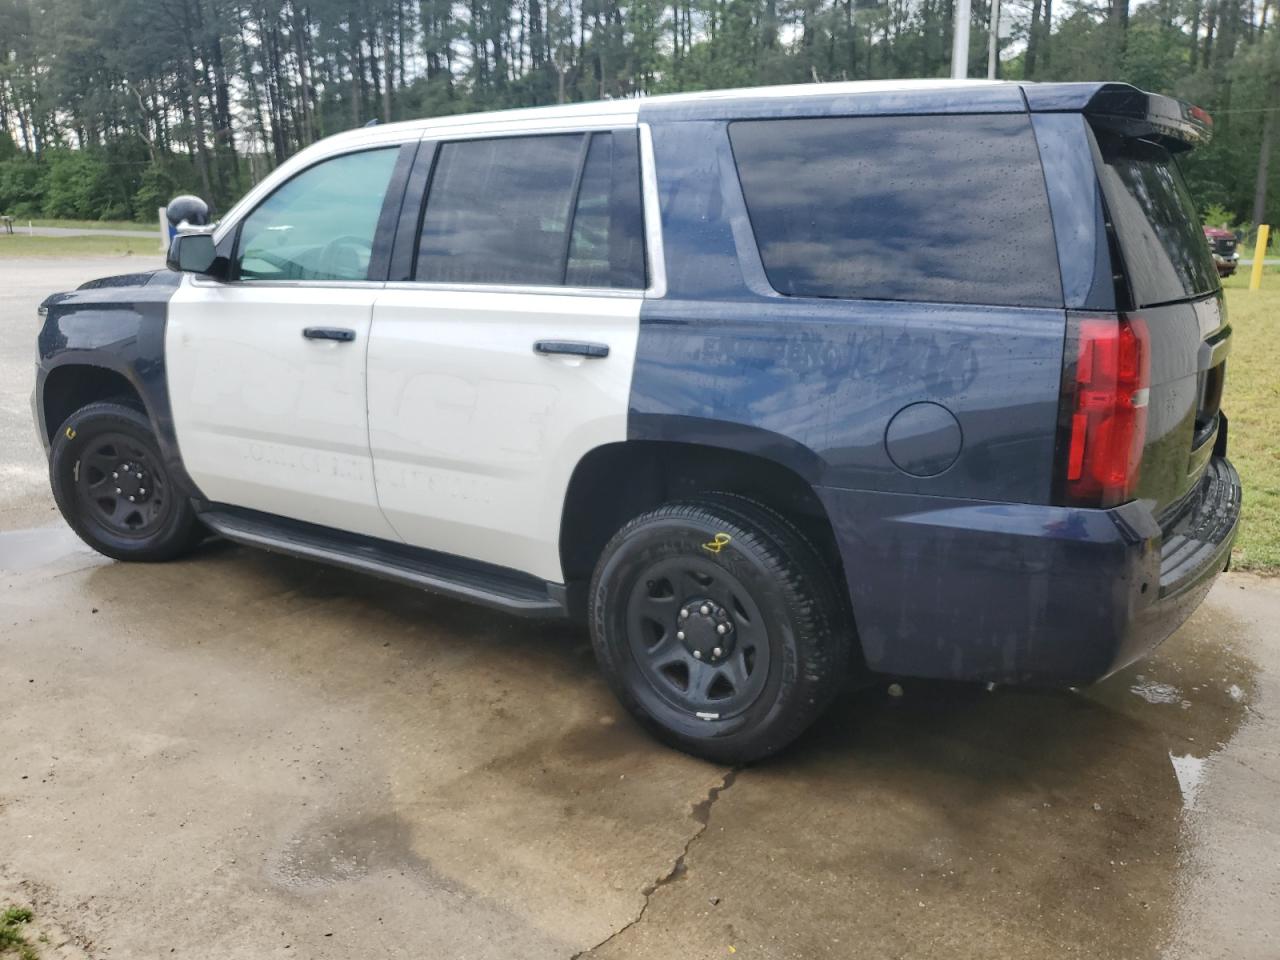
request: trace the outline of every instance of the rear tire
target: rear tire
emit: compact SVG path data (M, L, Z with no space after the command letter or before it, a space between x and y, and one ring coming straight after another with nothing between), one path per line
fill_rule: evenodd
M606 680L623 705L656 737L686 752L715 762L735 764L759 760L785 748L823 712L847 680L854 639L846 602L815 548L790 524L768 508L741 497L719 495L667 504L630 521L605 547L589 589L589 617L594 648Z
M176 558L196 545L204 534L187 497L173 486L147 416L131 404L115 401L93 403L72 414L55 433L50 453L50 480L55 500L65 520L85 543L106 556L125 561L158 562Z

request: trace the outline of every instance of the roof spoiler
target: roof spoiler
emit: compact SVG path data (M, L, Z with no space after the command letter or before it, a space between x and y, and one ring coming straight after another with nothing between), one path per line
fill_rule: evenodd
M1024 89L1031 112L1082 111L1095 126L1111 130L1124 136L1156 141L1172 152L1184 151L1208 142L1211 138L1213 121L1209 113L1201 108L1173 98L1145 92L1128 84L1114 83L1094 84L1072 83L1054 84L1027 84Z

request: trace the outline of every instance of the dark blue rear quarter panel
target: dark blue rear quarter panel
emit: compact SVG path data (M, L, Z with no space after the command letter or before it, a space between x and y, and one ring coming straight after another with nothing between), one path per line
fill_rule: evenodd
M687 121L653 125L668 277L668 296L644 303L632 392L630 430L632 437L722 444L777 460L816 485L875 491L1044 503L1049 496L1064 334L1064 310L783 297L771 291L756 252L723 121ZM940 475L924 478L904 474L891 462L884 445L885 427L901 408L923 400L943 405L957 417L963 432L963 450L954 464Z

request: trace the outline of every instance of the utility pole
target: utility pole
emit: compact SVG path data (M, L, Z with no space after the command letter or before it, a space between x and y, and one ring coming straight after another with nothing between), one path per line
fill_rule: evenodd
M991 12L989 32L987 76L989 80L997 80L998 50L998 35L1000 19L1000 0L991 0Z
M951 66L951 75L953 79L967 79L970 27L971 0L956 0L954 16L953 43Z

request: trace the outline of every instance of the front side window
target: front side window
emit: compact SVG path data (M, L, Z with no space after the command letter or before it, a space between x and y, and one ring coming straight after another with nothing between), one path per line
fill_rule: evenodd
M274 192L243 221L236 253L239 280L247 281L276 280L328 280L353 281L366 280L382 204L400 148L394 147L349 154L329 159L303 171Z
M415 278L419 281L476 284L612 287L639 288L644 286L643 238L638 157L634 130L612 133L568 134L452 142L440 146L433 173L420 238Z
M1061 307L1063 302L1055 242L1039 155L1028 118L1023 114L913 117L842 117L734 122L730 126L730 138L753 229L769 281L779 293L795 296Z

